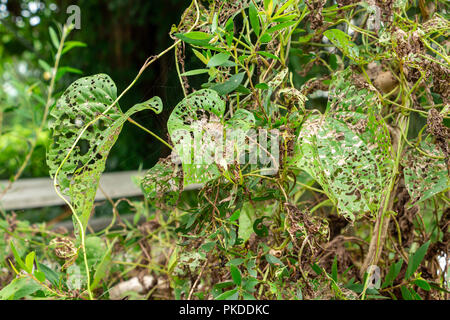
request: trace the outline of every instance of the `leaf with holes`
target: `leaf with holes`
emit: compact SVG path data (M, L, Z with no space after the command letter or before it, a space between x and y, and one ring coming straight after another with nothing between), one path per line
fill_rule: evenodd
M162 203L167 204L172 206L176 204L182 189L182 171L178 169L177 165L171 162L169 158L164 159L160 159L156 165L147 171L146 175L141 179L141 187L146 198L150 200L157 200Z
M388 128L381 114L382 106L375 89L370 85L357 78L350 68L345 70L334 75L333 80L330 86L329 97L327 108L327 115L342 122L359 137L366 143L375 159L382 176L383 181L383 185L386 185L391 172L393 163L391 153L392 145Z
M195 92L184 98L174 109L169 117L167 125L169 134L175 147L174 150L182 163L184 177L183 178L185 187L192 184L201 184L221 175L214 161L215 144L211 137L223 136L223 116L225 109L225 103L214 90L204 89Z
M362 61L362 60L359 54L358 46L353 42L351 40L350 36L342 31L338 29L325 30L324 34L334 45L342 51L344 55L345 55L357 63Z
M167 123L168 131L174 146L174 152L172 160L181 162L183 170L183 187L195 185L201 185L220 176L222 170L227 170L227 166L232 156L236 157L235 151L239 154L246 150L245 135L254 127L255 118L252 112L244 109L238 109L228 121L224 120L225 103L214 89L202 89L187 96L175 107ZM152 173L145 183L149 188L147 194L156 186L152 180L156 177ZM226 143L223 142L226 137Z
M375 159L368 145L356 134L343 123L330 117L311 115L303 125L298 137L295 154L293 158L294 164L308 173L319 183L331 199L335 202L339 212L345 217L352 220L359 219L366 213L374 213L378 207L383 186L383 180Z
M444 159L431 158L420 153L416 148L409 147L406 151L402 161L405 182L406 187L411 198L411 206L415 205L428 199L441 192L448 190L450 183L446 164ZM435 157L443 157L443 154L439 148L428 139L421 142L419 146L421 150Z
M123 114L117 104L108 110L109 107L117 97L116 86L109 76L102 74L81 78L70 85L58 101L55 107L50 114L52 118L48 124L53 133L53 141L47 153L47 161L52 178L58 171L57 182L62 195L70 196L70 200L75 212L74 220L76 233L80 231L76 218L79 217L83 230L87 226L98 185L100 176L104 170L107 156L116 141L124 123L133 113L146 109L150 109L158 113L162 110L161 100L157 97L153 98L146 102L136 105ZM86 130L81 130L90 123ZM96 117L100 117L97 121L93 121ZM80 140L76 140L81 133ZM59 173L58 169L63 162ZM74 149L70 151L75 143Z

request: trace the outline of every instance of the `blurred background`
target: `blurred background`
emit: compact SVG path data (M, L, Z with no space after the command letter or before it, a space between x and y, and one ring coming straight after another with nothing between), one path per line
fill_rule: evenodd
M159 53L174 42L168 35L172 24L178 24L181 15L190 2L185 0L134 1L123 0L54 1L0 0L0 179L10 179L23 162L42 119L49 77L45 72L45 64L52 66L54 62L55 50L49 35L49 27L58 30L57 24L63 24L70 15L66 11L68 6L75 4L81 8L81 29L72 31L68 40L83 42L85 46L76 47L62 57L60 65L73 68L56 82L55 94L57 98L69 84L80 77L100 73L108 73L115 82L119 93L133 80L147 57ZM164 112L157 116L150 112L142 112L134 116L135 120L167 139L165 124L172 108L183 97L176 73L173 50L147 69L138 82L119 102L123 112L137 103L144 101L156 95L161 97L164 103ZM127 123L108 159L106 171L136 170L140 167L149 168L160 158L169 155L166 147L136 127ZM48 144L49 133L45 130L38 138L38 144L29 164L20 177L40 177L49 176L45 160L45 148Z

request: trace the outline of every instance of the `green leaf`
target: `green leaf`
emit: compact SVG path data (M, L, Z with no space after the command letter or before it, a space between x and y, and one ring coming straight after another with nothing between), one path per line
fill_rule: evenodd
M207 67L215 67L220 66L226 63L227 62L229 62L230 54L221 52L211 57L207 64Z
M414 300L414 299L411 292L409 290L406 286L402 286L400 287L402 296L404 300Z
M248 292L252 293L256 291L255 286L258 285L259 281L256 278L252 277L248 277L244 279L243 278L243 282L242 289L243 289Z
M206 65L208 62L207 58L204 55L198 51L194 49L192 49L192 50L197 58L201 61ZM208 68L207 70L209 71Z
M239 222L238 237L242 239L245 243L248 240L253 232L253 227L252 220L250 216L251 212L252 212L247 203L242 207L239 218Z
M350 36L342 31L338 29L325 30L324 34L334 45L342 51L344 55L345 55L356 62L361 62L362 60L359 55L359 50L355 43L352 42Z
M38 63L44 70L45 71L50 73L52 72L52 68L48 63L41 59L40 60L39 58Z
M331 276L334 281L337 282L338 280L337 275L338 277L337 266L337 255L335 255L332 266L332 274Z
M297 21L289 21L281 23L280 23L268 29L267 28L267 33L273 33L280 30L287 28L297 23Z
M222 289L233 286L235 284L231 281L223 281L225 282L221 282L214 285L214 288L217 289L221 290Z
M201 246L200 249L204 251L205 252L210 252L216 245L216 241L212 241L207 243L206 243Z
M234 284L237 284L235 285L239 286L241 285L242 277L240 271L236 266L232 265L230 266L231 274Z
M54 177L60 165L65 161L56 178L60 192L64 195L69 196L74 210L74 221L76 235L80 233L80 228L85 229L89 220L101 173L104 171L106 160L111 149L115 143L125 121L134 113L148 108L158 113L162 108L161 98L155 97L146 102L136 105L123 114L118 104L109 107L117 97L116 86L109 76L102 74L92 76L81 78L70 85L59 99L50 114L49 127L53 132L52 143L47 152L47 163L50 169L50 175ZM81 131L89 122L91 124L86 130ZM72 152L67 156L68 151L74 146ZM79 218L81 226L77 223Z
M173 110L167 123L169 133L175 152L172 158L181 161L183 170L183 187L205 183L220 176L219 164L227 170L227 165L225 157L229 157L228 153L223 157L222 149L223 133L228 129L240 128L239 134L244 134L254 125L255 121L253 113L244 109L238 109L228 121L224 121L225 104L216 91L209 89L203 89L195 92L184 98ZM166 174L168 178L162 178L162 184L159 191L165 192L170 191L178 192L176 178L176 170L170 169L168 164L161 163L158 168L149 170L149 177L145 179L143 186L146 194L153 198L158 192L158 185L157 176L162 177ZM241 140L236 139L235 147L239 150L246 147ZM233 139L227 139L227 143L235 141Z
M272 38L271 34L270 34L266 32L266 33L263 34L260 39L261 43L267 43L271 41L272 39Z
M47 266L38 262L38 267L41 272L44 273L46 279L53 285L57 287L59 287L59 278L60 278L59 274Z
M280 58L275 55L268 52L262 51L257 51L257 53L263 56L265 56L276 60L280 60Z
M11 300L13 299L17 300L30 295L36 292L36 291L44 289L44 288L40 286L37 282L28 277L21 277L14 279L6 286L0 291L0 300Z
M175 206L180 196L182 181L178 167L168 159L160 159L157 164L147 171L145 175L140 182L141 187L145 196L149 200L158 200L162 202L166 205Z
M216 300L237 300L239 294L238 289L234 289L234 290L227 291L223 293L216 298Z
M323 273L323 272L322 268L315 263L314 262L311 266L311 267L316 274L319 275Z
M424 290L429 291L431 290L431 287L426 280L421 279L417 279L414 281L414 285L415 283L416 285Z
M374 213L377 208L373 205L379 203L383 186L381 174L374 157L368 145L357 135L344 124L334 119L314 115L309 117L303 125L298 138L297 151L293 159L298 167L304 170L309 174L319 183L330 198L336 203L339 213L352 220L358 219L368 212Z
M294 1L295 0L287 0L289 1L285 1L281 7L276 11L276 16L278 16L282 14L286 9L288 9L289 5L290 7Z
M31 270L29 272L31 273L34 267L35 252L33 251L26 256L25 260L25 264L27 268L27 270Z
M264 8L268 17L270 17L272 15L273 11L276 6L276 4L277 0L264 0Z
M44 273L39 271L35 271L34 274L34 275L38 281L43 282L46 280L45 274Z
M256 35L259 37L260 33L260 23L258 13L258 11L252 1L249 6L249 17L251 26Z
M219 93L219 95L226 95L232 92L233 91L240 85L244 78L245 73L241 72L233 75L226 81L223 83L212 86L211 88Z
M181 76L191 76L207 73L209 72L209 69L194 69L196 70L192 70L182 73Z
M52 43L56 50L57 49L59 48L60 41L59 43L58 37L55 31L52 27L49 27L49 32L51 40Z
M260 83L256 85L255 84L255 88L262 90L268 90L269 88L269 86L265 83Z
M77 47L87 47L86 43L79 41L67 41L64 43L64 47L62 51L62 55L74 48Z
M244 300L256 300L256 299L251 293L244 291L243 290L242 295Z
M55 81L58 81L64 74L69 73L79 74L83 74L83 71L75 68L64 66L59 68L58 69L58 70L55 77Z
M12 240L10 240L10 244L11 250L15 259L15 260L19 266L21 268L29 273L32 273L32 268L28 268L26 264L23 261L17 251Z
M422 261L425 256L427 251L430 244L430 240L429 240L419 248L418 248L414 254L410 255L408 264L407 269L405 275L405 279L407 280L410 278L420 265Z
M181 40L185 42L193 45L202 46L206 46L210 43L209 42L213 37L213 36L204 32L198 31L191 31L193 32L183 33L185 34L180 33L176 33L175 36L176 37Z
M112 258L111 257L111 252L115 243L118 238L115 238L109 246L100 261L95 267L95 272L93 278L93 280L91 286L91 290L93 290L99 286L101 281L105 278L108 272L111 262Z
M391 265L388 273L385 278L385 280L381 287L383 289L393 284L393 282L396 278L401 270L401 268L403 264L403 259L400 259L399 261Z

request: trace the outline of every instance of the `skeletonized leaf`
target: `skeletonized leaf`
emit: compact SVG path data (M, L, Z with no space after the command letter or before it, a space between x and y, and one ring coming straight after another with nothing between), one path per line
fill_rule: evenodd
M220 175L217 167L209 157L211 152L215 150L214 143L203 141L204 136L209 137L223 133L223 127L222 120L225 109L225 104L216 91L208 89L204 89L195 92L189 95L185 98L175 107L170 116L167 124L169 134L175 147L175 150L180 158L182 163L184 178L184 186L204 183Z
M412 200L410 205L415 205L430 198L439 193L449 188L450 182L446 164L444 159L437 159L428 157L419 152L416 148L409 147L406 151L403 160L405 184ZM443 154L437 146L432 143L428 139L421 142L419 146L421 150L422 150L433 156L443 156Z
M374 157L366 143L343 123L331 117L327 118L323 116L314 115L309 117L303 125L297 141L296 151L293 160L296 165L310 174L322 187L329 196L336 204L339 212L347 218L354 220L360 218L366 213L375 211L379 202L383 183L381 174Z
M344 55L348 56L348 57L356 62L360 62L361 60L358 48L354 42L352 42L350 36L342 31L338 29L325 30L324 34L334 45L342 51Z
M177 169L177 165L173 163L168 159L160 159L155 166L148 170L146 174L141 181L141 185L144 195L150 200L158 199L162 202L169 205L175 205L182 190L182 171Z
M150 109L158 113L162 107L161 100L157 97L153 98L146 102L135 106L123 114L117 104L106 112L107 108L113 103L117 96L116 86L109 76L102 74L81 78L70 85L58 101L55 107L50 113L51 119L48 125L53 132L53 141L47 153L47 163L50 169L50 174L53 178L59 167L66 157L70 149L80 134L83 127L101 114L102 116L85 130L62 166L56 179L62 194L70 197L72 205L84 228L87 226L98 185L100 176L104 170L107 157L119 134L125 121L134 113L146 109ZM79 225L75 223L75 230L79 233Z
M330 86L329 97L327 108L327 114L332 117L344 123L367 144L373 155L382 174L383 184L387 184L392 166L391 146L390 135L386 124L381 114L381 103L376 93L376 89L356 76L349 68L343 71L336 73Z

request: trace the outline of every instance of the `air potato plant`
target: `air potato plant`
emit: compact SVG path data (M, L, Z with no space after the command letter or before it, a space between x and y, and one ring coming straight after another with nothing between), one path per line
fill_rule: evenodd
M172 46L147 60L130 86L118 95L114 80L104 73L80 78L68 87L49 114L53 140L46 155L56 192L65 198L74 218L75 233L70 236L79 256L66 259L48 254L66 268L52 269L30 252L23 262L16 250L14 267L20 276L0 292L2 298L19 298L7 288L12 285L32 286L26 294L55 298L108 299L110 289L134 277L151 276L158 280L133 291L132 298L164 299L448 299L449 193L449 107L448 4L443 1L338 1L291 0L193 1L170 31ZM170 157L160 159L138 182L146 198L142 201L128 201L137 213L133 223L124 224L120 232L109 227L95 236L86 232L106 159L127 120L171 149ZM156 96L123 112L118 103L156 59L174 50L177 73L184 98L174 107ZM151 129L143 127L130 117L147 109L157 114L168 109L167 137L158 137ZM82 275L77 289L69 289L65 282L75 271ZM200 68L188 70L187 59L195 59ZM192 85L194 79L201 79L199 87ZM32 245L21 250L32 252Z

